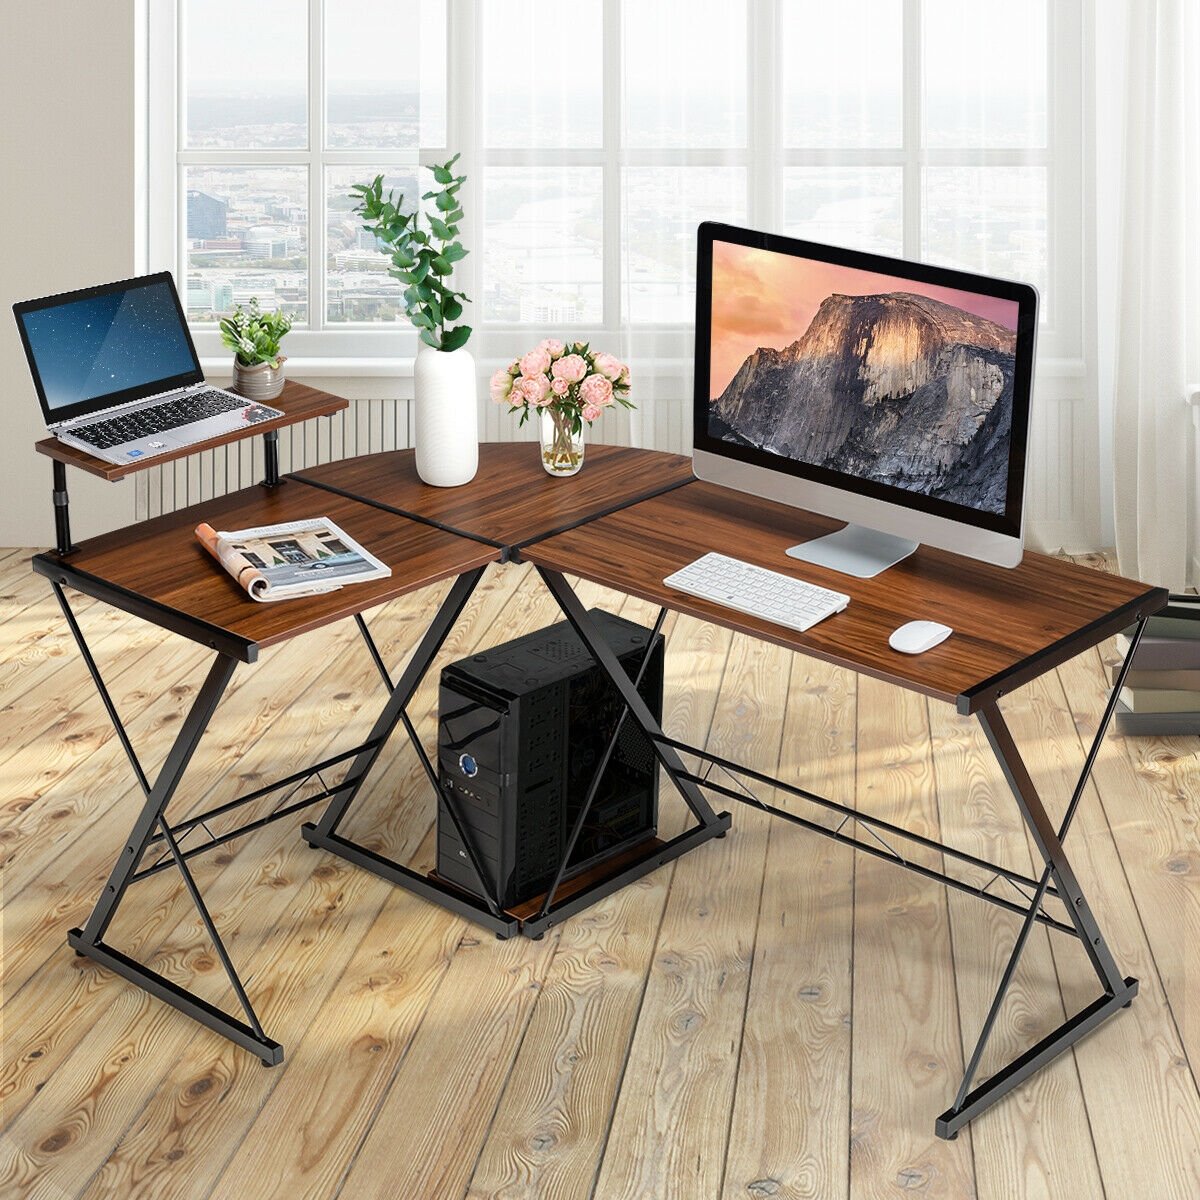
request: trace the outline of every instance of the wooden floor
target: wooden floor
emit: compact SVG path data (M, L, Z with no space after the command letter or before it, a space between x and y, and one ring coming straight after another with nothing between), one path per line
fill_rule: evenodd
M66 948L65 930L85 920L141 799L79 656L26 552L0 551L0 834L3 952L0 1197L238 1198L666 1200L909 1197L1192 1199L1200 1195L1200 862L1197 739L1109 739L1068 843L1121 968L1142 980L1137 1002L949 1143L933 1137L933 1120L951 1101L1016 930L1017 918L977 900L737 805L732 832L555 929L542 942L494 937L301 842L296 821L280 822L197 861L197 875L268 1032L286 1046L286 1062L273 1070ZM669 622L666 729L963 848L1031 872L1031 850L979 729L946 707L683 617ZM362 736L383 696L371 662L348 622L276 648L236 675L171 814L213 804ZM77 596L80 619L147 768L156 769L203 675L205 656L195 647ZM1015 694L1002 705L1053 813L1061 812L1102 703L1110 644ZM132 889L109 939L228 1006L234 1003L199 921L171 872ZM1035 930L984 1067L995 1066L1099 994L1077 942ZM346 828L387 855L432 864L432 802L401 739ZM515 566L492 568L446 648L451 658L550 622L556 615L534 576ZM401 663L443 593L438 589L373 613L372 624L390 663ZM648 622L644 604L585 587L585 599ZM412 706L429 741L437 692L427 683ZM682 804L664 796L662 827L682 828Z

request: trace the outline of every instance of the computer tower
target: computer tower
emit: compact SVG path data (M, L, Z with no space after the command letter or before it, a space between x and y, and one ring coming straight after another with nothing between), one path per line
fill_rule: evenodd
M621 698L566 621L445 666L439 681L438 781L450 794L500 907L508 908L538 896L549 887L590 783L622 709ZM652 747L642 731L627 717L601 785L573 853L566 878L582 872L657 833L658 773ZM631 679L636 677L652 631L597 608L590 615ZM437 875L478 896L480 887L441 795L439 799ZM658 634L638 691L658 720L662 710L664 638Z

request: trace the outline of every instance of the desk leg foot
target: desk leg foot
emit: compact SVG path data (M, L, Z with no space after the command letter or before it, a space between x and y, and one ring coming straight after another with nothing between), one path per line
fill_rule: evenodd
M935 1133L940 1139L949 1140L964 1126L995 1104L1005 1095L1095 1029L1118 1010L1129 1007L1138 990L1138 981L1134 978L1126 978L1116 995L1104 995L1010 1063L999 1070L963 1099L960 1106L946 1111L935 1121Z
M68 944L80 955L90 958L215 1032L255 1054L269 1067L283 1062L284 1050L279 1043L257 1032L250 1026L157 972L101 941L88 942L81 929L72 929L68 935Z
M335 833L324 833L316 824L306 823L301 826L301 836L314 847L336 855L359 867L469 920L492 929L498 938L505 939L519 932L519 921L505 913L493 914L484 902L461 890L424 875Z

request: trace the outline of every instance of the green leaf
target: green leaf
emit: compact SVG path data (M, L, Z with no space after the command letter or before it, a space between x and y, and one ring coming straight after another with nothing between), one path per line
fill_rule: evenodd
M458 160L461 156L461 152L458 152L450 159L444 164L446 168L452 167Z
M436 182L443 185L450 183L453 179L453 174L447 166L439 166L435 165L432 169L432 173Z
M423 298L420 296L418 288L411 285L405 289L403 294L406 306L410 309L415 308Z
M434 322L430 315L422 308L413 308L409 314L411 322L419 328L432 330L434 326Z
M415 284L419 284L427 277L429 270L429 262L422 252L409 274L411 278L407 281Z
M445 332L442 339L442 349L446 351L453 351L465 345L471 334L472 330L470 326L460 325Z
M433 233L439 238L444 241L448 241L454 236L449 226L443 221L435 217L431 216L428 220L429 225Z
M435 257L430 265L432 270L438 275L443 276L450 274L452 271L452 264L444 257L439 255Z
M428 302L434 295L434 288L426 281L416 285L415 290L419 298L423 302Z
M455 224L463 219L464 213L460 207L454 210L445 214L445 221L450 224Z
M420 336L422 341L436 349L441 349L442 347L436 335L429 331L423 331Z
M463 308L457 299L452 295L442 304L442 310L444 318L448 321L456 321L462 314Z
M440 212L447 212L451 211L457 207L457 202L450 192L444 192L436 194L435 205Z
M443 249L441 257L451 263L459 261L465 257L468 253L460 243L455 242L448 245Z
M441 194L438 190L432 190L422 194L422 199L430 199L435 197Z
M431 299L427 305L427 310L435 326L443 324L442 305L435 299Z
M393 261L399 266L405 268L412 268L417 258L402 245L397 245L392 252Z

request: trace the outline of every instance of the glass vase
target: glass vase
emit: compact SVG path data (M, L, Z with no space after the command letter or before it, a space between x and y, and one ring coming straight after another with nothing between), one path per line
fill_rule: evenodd
M583 432L583 421L577 421L578 429L572 430L572 416L555 408L543 408L540 413L540 449L542 465L548 474L557 477L567 477L576 474L582 467L584 455Z

